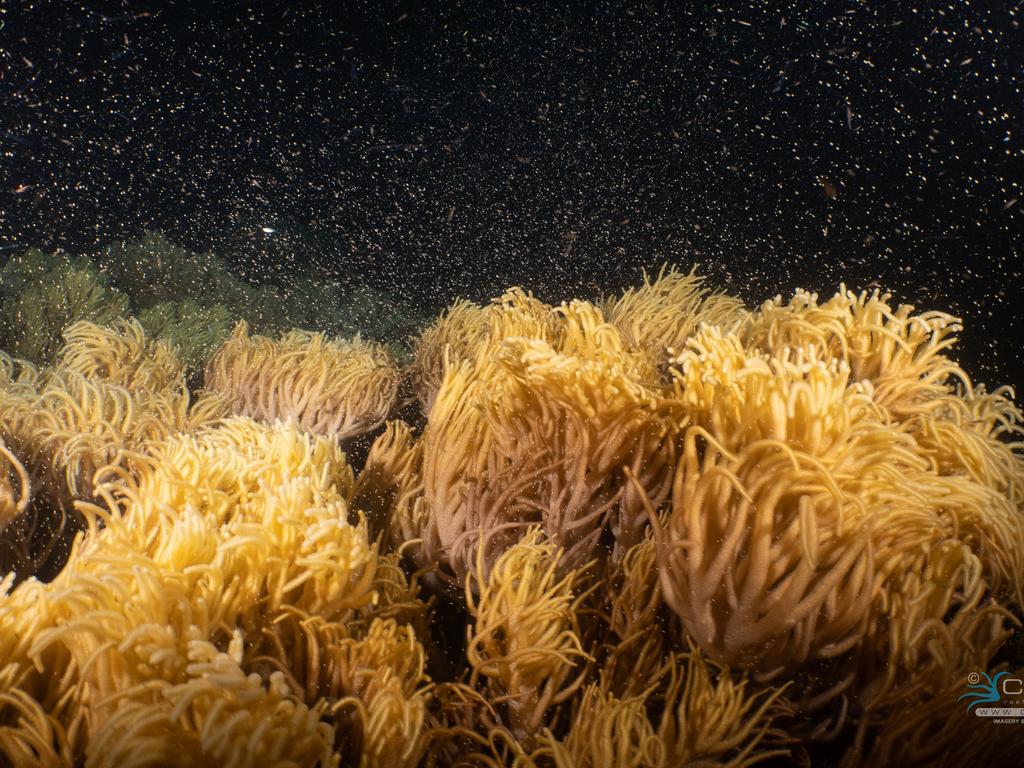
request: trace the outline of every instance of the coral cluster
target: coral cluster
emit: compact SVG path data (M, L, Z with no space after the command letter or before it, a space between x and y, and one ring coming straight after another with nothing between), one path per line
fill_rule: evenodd
M221 417L227 411L221 398L207 394L193 395L186 386L183 370L172 349L163 342L148 342L139 324L123 320L108 328L82 320L64 329L65 342L52 365L41 368L5 357L0 385L0 436L33 476L33 505L18 518L18 525L4 536L7 544L1 565L24 576L43 568L55 556L58 567L67 554L71 536L81 522L74 501L94 499L97 475L101 471L129 471L139 466L151 444L167 436L192 429Z
M331 435L343 440L371 431L384 422L394 406L399 384L399 370L383 346L356 338L349 340L332 340L319 333L292 331L276 340L261 336L250 336L245 322L239 324L229 340L219 348L206 367L205 385L210 391L222 393L234 414L266 420L294 420L303 428L315 433Z
M951 356L959 321L940 312L917 312L884 294L841 291L826 301L804 291L748 311L737 299L710 291L696 274L667 270L617 297L549 305L516 288L485 306L460 301L420 333L407 371L377 343L297 330L251 336L244 322L222 341L231 280L184 252L160 269L161 284L135 285L139 250L121 248L109 274L128 295L111 318L64 312L36 332L48 351L40 363L0 357L0 762L0 764L116 766L200 765L621 767L744 766L770 761L856 765L1011 764L1024 758L1024 736L973 715L961 699L970 674L1017 669L1024 588L1024 421L1008 390L977 387ZM191 300L166 295L195 280L220 281L223 290ZM416 393L422 411L398 410L405 391ZM373 444L346 457L358 435ZM125 307L144 308L141 321L125 318Z

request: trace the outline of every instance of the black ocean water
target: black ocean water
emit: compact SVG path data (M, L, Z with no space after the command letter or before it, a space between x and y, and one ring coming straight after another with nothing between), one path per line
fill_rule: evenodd
M641 267L698 264L714 283L754 304L800 285L830 295L841 281L857 289L883 286L902 301L955 313L966 321L959 359L979 382L1020 384L1024 202L1024 37L1021 10L1010 4L797 3L784 10L755 3L710 4L684 10L673 3L602 3L570 10L529 3L469 3L447 9L410 3L270 4L150 2L13 2L0 4L0 257L27 244L93 254L111 240L157 228L188 249L216 251L255 283L311 269L342 286L368 284L434 310L458 295L484 300L517 283L550 300L593 295L636 281Z

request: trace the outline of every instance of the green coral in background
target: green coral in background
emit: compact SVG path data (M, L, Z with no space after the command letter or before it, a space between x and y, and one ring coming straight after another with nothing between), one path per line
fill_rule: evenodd
M29 248L25 252L11 257L0 271L0 295L5 299L17 294L28 286L37 284L43 276L56 266L68 268L73 264L85 262L85 259L74 259L64 254L48 254L36 248Z
M361 333L380 341L388 341L398 343L407 343L425 323L429 321L430 317L414 311L412 305L407 303L404 307L390 294L365 286L359 286L344 293L340 302L342 310L336 319L338 325L337 332L342 335Z
M74 321L86 319L103 325L123 316L136 315L149 335L172 341L191 375L196 374L238 321L245 319L254 333L274 335L296 328L341 336L358 335L388 344L398 358L407 358L409 340L430 316L384 291L367 286L347 287L315 268L274 283L253 285L232 272L227 262L213 253L198 254L176 245L159 232L148 232L140 237L111 243L93 260L61 254L51 255L33 248L10 259L0 272L0 297L3 313L0 322L0 345L6 352L41 362L49 361L60 343L62 330Z
M198 375L213 352L229 335L234 325L233 313L221 304L202 306L191 300L163 302L152 306L139 313L138 318L149 337L167 339L176 349L179 357L191 377Z
M0 299L10 300L30 288L45 285L50 274L73 269L85 270L94 269L92 262L84 257L74 257L64 253L47 253L37 248L30 248L21 253L11 256L0 270Z
M23 254L12 257L0 272L0 295L2 302L0 313L0 343L9 354L45 364L51 360L62 342L61 334L66 327L79 320L87 320L103 325L127 314L129 305L127 297L109 285L108 279L87 259L58 254L48 255L36 249L30 249Z
M244 307L252 287L234 275L223 260L211 253L203 254L194 253L171 242L161 232L149 232L136 239L114 242L103 250L98 260L115 285L129 295L136 310L143 310L162 302L190 299L201 305L223 304L230 307Z
M311 270L275 283L253 285L234 274L225 260L212 253L196 254L169 241L161 232L149 232L138 238L113 243L103 250L101 260L104 270L110 274L114 284L130 295L136 310L145 310L159 303L190 300L199 306L208 307L218 304L226 308L235 320L245 319L254 333L274 334L297 328L322 331L332 335L352 335L356 333L375 340L404 344L430 316L404 307L389 293L364 286L347 289L327 275Z
M172 243L161 232L149 232L136 239L116 241L104 249L99 258L104 270L109 273L114 284L129 295L137 312L142 312L168 302L190 302L197 307L209 308L219 306L226 310L234 321L245 319L256 333L272 333L292 328L292 311L278 287L271 285L254 286L234 274L225 260L212 253L198 254Z
M253 332L272 335L299 327L309 330L319 329L304 327L299 319L302 315L300 308L290 307L277 286L271 285L262 285L251 288L245 304L236 312L236 316L247 321Z

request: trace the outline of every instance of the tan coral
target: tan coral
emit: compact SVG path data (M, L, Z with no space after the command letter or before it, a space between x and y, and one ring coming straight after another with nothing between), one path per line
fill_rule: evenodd
M4 380L0 385L0 431L25 462L52 503L69 509L72 498L90 498L95 471L111 463L126 465L135 456L144 454L150 442L178 431L188 431L223 416L225 409L217 397L206 394L194 399L186 388L183 371L172 350L165 343L148 341L137 322L121 321L108 328L84 321L69 326L56 365L38 370L22 362L6 361Z
M482 540L489 564L531 525L539 524L566 549L566 564L578 565L592 558L600 538L609 532L614 538L616 558L642 537L647 511L624 473L634 470L641 485L658 503L668 495L677 422L665 416L667 405L643 382L651 380L652 370L643 356L624 349L618 330L604 322L599 309L585 302L572 302L553 311L558 325L552 329L538 323L529 305L516 325L516 303L508 301L495 314L495 330L507 334L479 349L475 361L449 367L423 433L424 529L420 530L426 560L439 560L459 578L472 570L478 540ZM516 335L518 328L535 336Z
M335 700L331 712L342 717L340 728L351 754L361 756L361 765L400 768L417 768L426 747L424 727L429 696L426 683L424 650L412 630L391 620L374 620L364 637L342 639L324 647L323 664L333 690L331 695Z
M873 386L876 400L901 420L930 407L936 397L947 393L947 380L951 377L966 381L966 373L944 353L957 342L954 334L963 328L959 319L945 313L933 311L915 314L911 305L891 306L891 296L878 291L854 293L843 286L835 296L822 303L816 294L798 290L788 304L779 297L766 303L750 317L742 333L746 345L774 353L786 348L814 347L820 352L848 364L853 381L869 380Z
M648 717L646 699L642 696L619 699L609 694L595 684L585 688L568 735L563 744L551 739L549 745L555 768L660 768L667 765L665 759L665 746Z
M623 700L644 694L659 677L666 658L670 655L671 639L661 626L659 611L663 604L660 586L656 543L649 534L645 539L632 547L608 576L603 591L605 604L599 614L607 617L604 632L595 637L592 644L603 636L602 644L608 651L601 661L599 677L602 689Z
M44 479L42 485L56 502L68 506L70 498L88 498L92 496L94 475L98 469L112 463L123 463L134 454L143 453L149 443L177 431L187 431L219 417L223 412L216 398L201 398L193 405L186 389L157 391L141 390L133 392L118 384L101 379L91 379L77 371L57 368L43 372L35 383L19 382L0 389L0 430L35 473Z
M374 537L381 535L393 545L400 546L416 537L419 527L415 520L417 504L422 503L422 443L416 440L409 425L399 421L389 421L385 430L372 444L356 485L353 505L367 515Z
M223 393L227 397L232 413L266 421L293 419L304 429L344 440L373 430L386 419L395 403L400 378L398 369L383 346L356 338L351 340L332 340L322 334L293 330L275 341L267 337L249 335L247 326L243 321L236 328L230 339L217 351L207 365L205 383L209 389Z
M916 312L911 305L891 306L891 295L878 292L857 294L843 287L833 298L821 303L816 295L799 290L787 304L780 297L765 303L746 323L742 333L746 344L774 355L783 349L809 346L850 366L852 380L869 382L873 399L893 420L917 439L920 455L928 458L939 475L967 474L1019 507L1024 501L1024 456L1021 452L1022 414L1012 401L1013 391L1003 386L992 392L974 386L968 374L949 355L963 326L960 319L939 311Z
M261 766L335 768L339 760L333 752L334 733L330 725L322 722L322 707L309 708L295 700L280 674L271 675L265 683L256 675L246 675L239 665L240 643L223 653L207 642L193 641L189 645L187 673L182 682L153 681L150 695L136 700L131 689L121 692L124 700L99 728L86 749L86 766L140 768L164 766L190 766L203 763L242 768Z
M758 671L766 679L788 674L807 661L835 656L855 647L863 638L877 578L865 521L843 523L854 500L836 489L829 475L811 461L795 459L791 451L772 445L755 446L732 458L709 446L703 460L699 460L696 430L688 436L685 460L675 482L673 513L659 542L663 592L667 603L682 617L686 629L714 660Z
M0 759L10 766L44 766L48 768L72 768L74 764L70 756L66 732L58 719L44 709L40 703L18 687L7 688L0 682Z
M916 312L911 305L891 306L891 296L879 292L855 294L844 287L832 299L821 303L816 295L799 290L788 304L776 298L751 315L741 334L747 345L774 357L796 348L810 348L849 367L851 381L863 386L882 419L910 437L909 449L928 471L917 478L918 493L926 493L937 503L941 497L954 497L957 502L940 504L940 515L956 525L975 550L993 553L984 560L993 589L1010 593L1018 603L1024 602L1024 556L1020 544L1024 539L1024 456L1020 435L1024 434L1024 418L1012 400L1012 390L1005 387L989 392L973 384L969 376L949 355L962 326L959 319L940 311Z
M486 342L488 334L486 308L465 300L458 300L419 335L415 342L415 365L417 393L424 413L429 412L443 380L446 364L457 364L472 357L478 347Z
M750 691L748 679L735 680L729 669L711 666L697 651L675 655L663 666L660 683L634 696L618 698L595 683L585 688L575 703L574 714L566 736L560 739L550 730L543 731L534 745L521 742L505 729L491 728L485 749L474 755L474 765L494 766L511 764L520 768L674 768L678 766L726 766L742 768L789 755L788 749L767 742L776 714L774 707L784 688Z
M518 336L553 341L559 326L558 319L552 308L519 288L512 288L486 306L480 306L464 300L457 301L432 324L425 329L415 341L415 360L413 371L417 391L424 413L429 414L448 369L474 360L483 349L493 349L505 339Z
M786 749L765 747L762 743L772 724L771 706L784 692L784 687L751 692L748 680L734 681L728 668L713 668L698 651L694 650L684 657L678 658L670 665L668 686L664 694L665 713L658 727L658 737L665 746L666 766L716 763L736 768L752 765L770 758L788 754Z
M897 422L890 402L880 402L871 380L851 381L849 364L815 342L796 348L776 346L771 353L745 348L737 336L708 327L695 336L677 362L677 395L692 418L673 488L672 510L658 537L663 595L699 645L715 660L751 669L760 680L791 677L809 662L824 663L832 674L831 687L801 701L806 712L831 697L848 695L874 718L901 701L932 691L972 664L986 664L1007 637L1008 612L994 599L1020 594L1024 525L1004 482L1004 495L968 471L944 471L920 439L922 421L943 421L944 408L930 410L923 398L913 401L924 410ZM944 389L936 398L957 397Z
M1020 624L1007 609L991 599L980 559L966 545L955 540L945 540L923 555L922 562L894 576L895 584L887 591L888 604L880 627L871 632L875 640L868 654L864 654L860 675L863 680L860 704L870 713L869 719L887 719L893 709L938 695L977 669L986 669L1011 632L1011 626Z

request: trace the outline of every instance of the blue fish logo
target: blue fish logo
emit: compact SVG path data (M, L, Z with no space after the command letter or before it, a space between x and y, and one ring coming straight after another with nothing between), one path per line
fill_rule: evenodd
M1007 671L1001 671L993 677L985 673L972 672L967 676L968 686L971 690L960 696L958 700L969 699L968 712L973 711L979 704L998 704L1001 700L998 683L1004 678L1010 675Z

